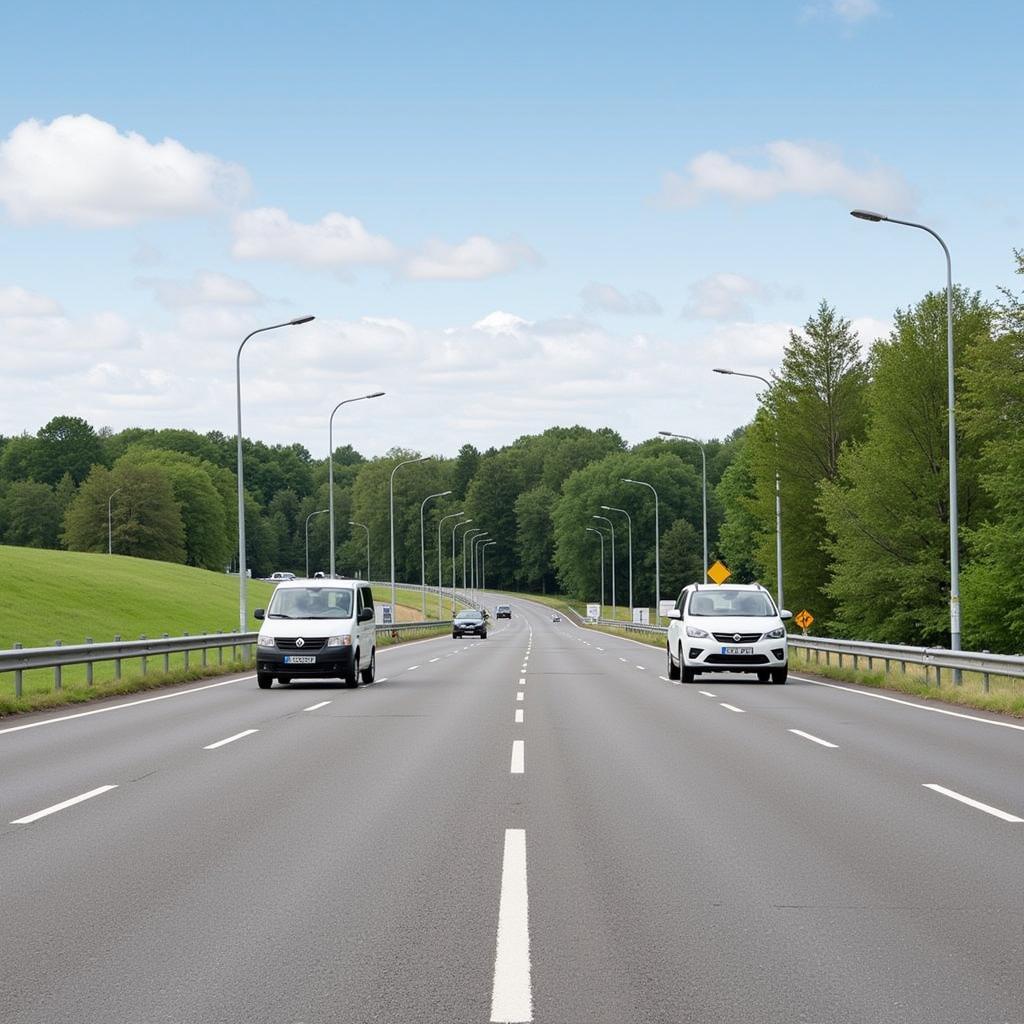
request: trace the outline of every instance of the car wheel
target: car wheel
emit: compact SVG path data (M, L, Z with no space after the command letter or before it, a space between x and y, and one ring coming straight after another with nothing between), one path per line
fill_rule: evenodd
M777 684L785 684L788 676L788 666L784 666L777 669L773 669L771 672L772 683Z
M354 655L342 678L344 685L348 688L355 688L358 686L359 672L359 653L357 649Z
M273 675L266 673L257 673L257 681L259 688L264 689L271 688L273 681Z
M375 679L375 647L371 652L371 657L368 667L362 670L362 681L367 684L372 684Z
M771 677L771 670L757 670L757 677L760 682L768 682Z
M486 639L487 637L487 633L485 630L481 635L481 639Z
M666 645L667 665L667 675L670 680L678 680L680 676L680 667L673 663L670 646Z
M291 676L285 675L280 675L277 677L279 684L284 685L288 685L291 681Z
M695 682L696 677L696 673L694 669L686 667L684 663L682 647L680 643L679 652L679 668L681 681L687 684L691 684Z

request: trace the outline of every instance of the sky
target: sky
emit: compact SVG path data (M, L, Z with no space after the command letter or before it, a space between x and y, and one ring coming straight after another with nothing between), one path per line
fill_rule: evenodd
M343 400L379 390L387 396L338 410L333 437L371 457L397 447L450 457L466 442L485 450L556 425L612 426L631 444L666 431L720 438L753 418L759 383L712 373L716 365L769 376L789 339L825 299L854 324L865 346L889 331L894 313L944 285L943 253L924 231L852 219L848 210L861 206L930 225L949 243L955 280L990 297L1015 281L1013 250L1024 246L1019 180L1024 4L1000 0L971 5L944 0L766 0L759 2L312 3L47 3L4 5L0 22L0 434L34 433L55 415L78 415L98 427L172 427L235 434L235 353L248 332L310 313L316 321L254 336L240 356L244 434L272 444L303 443L317 458L326 455L330 411Z

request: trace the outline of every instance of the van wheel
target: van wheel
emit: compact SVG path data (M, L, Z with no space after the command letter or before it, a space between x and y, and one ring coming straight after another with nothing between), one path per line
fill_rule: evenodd
M678 680L680 676L680 667L673 662L670 646L666 645L667 663L667 677L671 680Z
M273 676L268 673L257 673L257 681L259 688L264 689L271 688L273 681Z
M375 648L371 650L371 657L368 667L362 670L362 682L368 684L372 684L375 679Z
M359 653L357 649L354 655L352 661L346 670L342 678L344 685L348 688L355 688L358 686L359 670Z
M279 684L284 685L288 685L291 681L291 676L287 675L280 675L277 677Z
M771 670L771 676L773 684L786 684L788 673L788 666L784 666L781 668Z

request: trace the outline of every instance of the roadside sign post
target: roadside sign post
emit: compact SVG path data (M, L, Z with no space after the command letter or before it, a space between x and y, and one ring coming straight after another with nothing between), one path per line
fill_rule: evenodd
M808 610L804 609L797 613L794 619L796 623L802 630L804 635L807 635L807 631L814 621L814 617Z
M716 585L722 585L732 574L726 565L718 559L708 570L707 574Z
M599 620L601 616L601 605L596 603L588 603L586 607L586 615L588 620L595 622Z

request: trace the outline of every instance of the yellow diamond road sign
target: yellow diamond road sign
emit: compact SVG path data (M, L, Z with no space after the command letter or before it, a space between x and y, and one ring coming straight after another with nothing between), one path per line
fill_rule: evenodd
M732 575L730 570L720 561L716 561L708 570L707 574L715 584L721 585Z
M809 628L814 621L813 615L805 609L799 612L795 617L795 622L800 628L805 630Z

